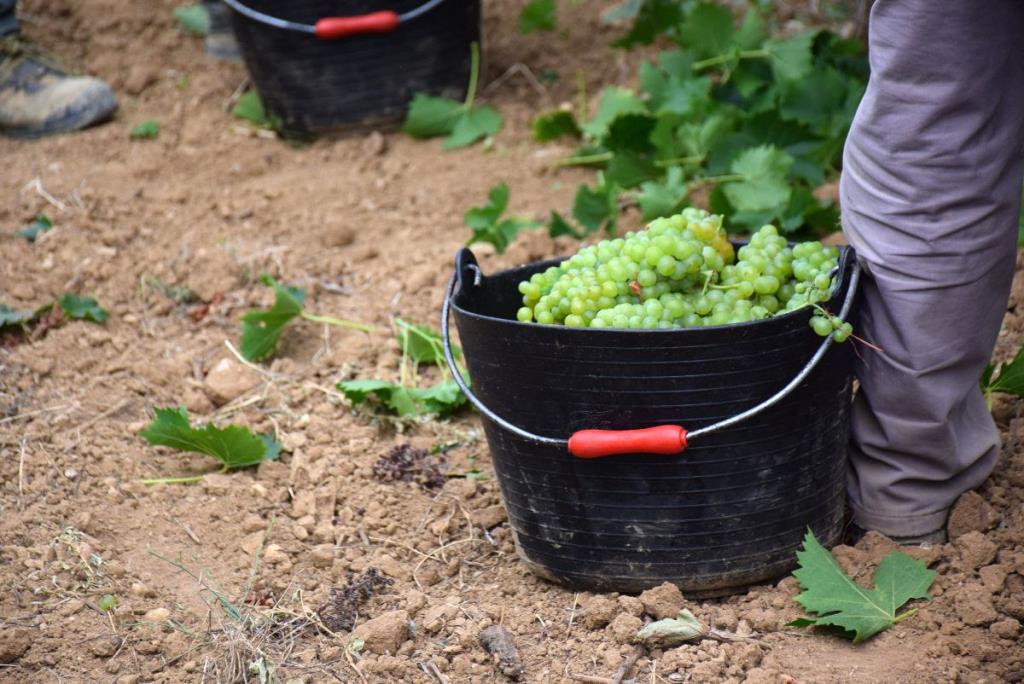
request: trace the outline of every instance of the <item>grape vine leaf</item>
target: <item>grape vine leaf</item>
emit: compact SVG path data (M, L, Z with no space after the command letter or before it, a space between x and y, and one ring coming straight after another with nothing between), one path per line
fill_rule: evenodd
M669 216L677 212L686 199L687 187L684 181L683 172L679 167L673 166L668 169L664 179L657 181L648 181L641 184L636 199L642 211L642 217L644 221L650 221L658 217Z
M678 43L691 50L698 58L713 57L725 52L733 45L733 16L730 10L720 5L711 3L701 3L690 11L678 30Z
M554 110L540 114L533 119L531 127L534 139L539 142L551 141L566 135L579 136L581 132L574 116L571 112L563 110Z
M804 590L794 598L805 610L818 615L797 620L789 624L796 626L834 626L853 636L853 643L859 643L912 615L916 608L898 615L897 610L911 599L930 599L929 590L937 574L926 567L924 563L898 551L893 551L882 559L874 574L875 588L866 589L856 584L844 573L830 553L819 544L813 533L808 529L802 548L797 554L800 567L793 573Z
M617 224L618 214L618 205L617 200L619 188L613 183L607 183L603 174L599 172L597 184L592 188L585 185L580 185L574 200L573 213L574 218L585 228L587 233L597 232L604 224L609 235L614 235Z
M182 30L192 35L200 37L208 35L210 28L210 20L209 13L206 7L199 3L191 5L178 7L173 10L173 16L177 19Z
M597 110L593 118L581 127L582 131L591 138L599 139L605 136L611 123L622 114L631 113L646 113L647 107L643 100L634 92L625 88L613 86L603 89L598 103Z
M555 0L530 0L523 8L519 16L519 31L524 34L536 31L553 31L556 26L556 7Z
M411 102L403 128L404 132L414 137L424 139L451 134L463 110L464 103L458 102L445 98L431 96L423 93L417 93Z
M44 214L40 214L30 223L15 232L15 235L22 237L30 242L34 242L40 235L47 232L52 228L53 224L50 218Z
M426 388L408 387L375 379L340 381L336 386L353 405L363 404L373 397L389 411L401 417L415 417L427 415L435 415L442 417L451 413L465 403L466 399L453 379L445 380Z
M400 347L403 353L417 363L425 363L439 365L445 363L441 336L438 332L426 325L418 325L396 318L397 335ZM459 348L453 345L452 350L454 358L459 358L461 352Z
M793 162L793 158L770 144L747 149L736 157L731 165L731 172L741 178L739 180L728 182L723 185L723 190L730 203L738 210L755 212L775 209L786 204L790 199L791 188L786 179Z
M263 284L273 288L275 293L274 305L268 310L253 310L242 316L242 334L239 351L246 360L259 361L272 355L276 350L279 338L285 326L292 320L302 314L305 301L305 290L297 287L285 287L268 275L263 275L260 280Z
M1024 347L1022 347L1010 362L997 365L990 364L986 367L981 379L981 387L987 401L991 406L991 398L994 393L998 392L1024 396Z
M134 126L130 132L130 138L135 139L156 139L160 131L160 123L154 120L146 120Z
M281 450L281 445L269 435L255 435L247 428L235 425L219 428L210 423L192 428L186 407L174 408L154 408L155 418L140 434L150 444L169 447L181 451L204 454L219 459L226 470L256 465L265 460L276 460Z
M11 308L4 304L0 303L0 329L10 326L20 326L30 322L37 316L37 312L32 310L16 310Z
M660 34L679 24L683 18L683 4L676 0L627 0L621 4L607 11L603 16L603 21L609 24L633 18L633 23L629 31L619 39L612 43L614 47L629 48L639 44L650 44Z
M504 182L490 188L487 204L469 209L464 215L464 224L474 232L466 246L479 242L490 243L500 253L504 252L521 230L538 226L536 222L526 218L514 217L499 220L508 206L509 196L509 188Z
M812 45L817 32L810 31L785 39L769 40L764 42L764 48L770 56L772 69L777 80L791 80L803 78L811 71L812 61Z
M65 316L71 319L78 320L85 320L97 323L103 323L108 317L107 311L102 308L95 298L67 293L60 298L58 302Z
M472 144L478 140L496 134L501 130L503 123L502 115L495 109L489 106L470 106L463 109L455 121L450 134L443 144L444 150L449 150L464 147Z

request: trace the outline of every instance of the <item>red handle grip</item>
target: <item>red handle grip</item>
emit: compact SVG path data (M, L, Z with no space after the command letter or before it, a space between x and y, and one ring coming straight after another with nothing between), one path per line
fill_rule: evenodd
M315 25L315 35L321 39L335 39L353 35L369 33L383 33L393 31L399 24L399 17L397 13L392 11L379 11L363 15L344 17L329 17L318 20Z
M639 453L670 455L680 453L687 448L687 432L682 426L665 425L645 429L629 430L582 430L575 433L570 437L568 444L569 451L576 457L590 459L622 454Z

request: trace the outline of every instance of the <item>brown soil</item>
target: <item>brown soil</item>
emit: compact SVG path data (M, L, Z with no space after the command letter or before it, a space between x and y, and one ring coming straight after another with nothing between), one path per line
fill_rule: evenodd
M244 70L205 59L199 42L181 35L169 17L175 2L25 1L28 31L67 59L118 87L122 108L115 122L84 133L25 144L0 139L0 225L13 228L46 211L57 226L34 245L18 238L0 241L0 301L24 309L72 290L94 295L112 312L105 326L69 321L38 338L0 351L0 681L182 682L258 678L260 666L277 667L277 682L496 682L523 670L523 682L569 682L571 672L610 677L633 649L627 640L645 619L676 609L679 597L667 589L646 598L580 595L533 577L517 560L476 416L403 425L352 409L330 388L348 377L395 377L398 358L389 318L434 323L454 252L467 238L460 215L500 179L511 185L513 213L541 218L551 208L567 207L584 170L550 171L550 163L568 150L529 141L528 117L539 108L573 98L576 68L584 68L591 94L603 83L627 83L637 57L606 49L612 34L585 4L568 10L563 33L522 37L512 29L520 2L485 2L490 83L516 63L561 75L544 96L515 74L484 91L507 120L493 147L451 152L392 133L331 139L296 147L255 134L224 113ZM785 627L798 613L792 577L727 599L685 602L697 616L723 629L755 634L754 642L721 644L710 641L642 655L631 677L650 682L998 682L1024 679L1024 452L1020 401L999 400L995 411L1004 431L1004 454L993 477L956 513L954 543L915 552L939 571L934 598L912 618L859 647L825 634ZM210 460L149 447L136 435L154 407L183 403L197 416L276 432L286 449L280 461L187 485L145 487L140 478L208 471ZM285 334L278 358L257 373L234 364L224 341L237 342L239 313L269 298L254 278L264 271L308 289L310 310L371 323L378 331L368 336L299 322ZM443 461L450 478L440 489L430 488L438 462L414 460L430 476L382 477L378 460L400 443L426 449L454 442ZM567 250L538 232L522 238L502 257L480 249L485 270L497 269ZM317 608L333 598L340 613L356 611L355 632L364 649L348 649L350 635L318 633L308 625ZM892 544L871 535L835 554L862 581ZM997 353L1006 358L1020 342L1024 277L1019 280ZM157 141L129 141L131 126L152 117L164 125ZM178 303L169 288L189 288L198 302ZM120 600L109 617L96 604L106 593ZM514 639L520 661L492 644Z

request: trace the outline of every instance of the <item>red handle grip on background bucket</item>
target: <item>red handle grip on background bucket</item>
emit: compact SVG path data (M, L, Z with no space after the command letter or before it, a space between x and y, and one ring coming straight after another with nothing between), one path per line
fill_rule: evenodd
M392 11L379 11L363 15L344 17L329 17L318 20L315 25L315 36L321 39L335 39L353 35L372 33L384 33L392 31L399 26L399 15Z
M683 427L675 425L665 425L650 428L630 430L604 430L588 429L575 432L568 441L568 450L577 458L592 459L610 456L634 453L671 455L680 453L687 448L687 432Z

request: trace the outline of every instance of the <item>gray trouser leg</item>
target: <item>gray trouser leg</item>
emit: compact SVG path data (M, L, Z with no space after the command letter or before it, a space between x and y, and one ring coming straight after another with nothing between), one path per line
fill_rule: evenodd
M883 349L883 354L859 347L858 375L861 385L854 407L848 493L855 520L859 526L896 536L924 534L942 528L950 506L960 494L981 484L993 469L999 450L998 433L979 390L978 380L992 350L1004 314L1015 265L1015 248L1024 161L1024 3L1019 0L876 0L869 22L871 79L847 141L840 190L844 229L867 269L858 334Z
M0 36L18 32L18 23L16 17L15 10L16 0L0 0Z

